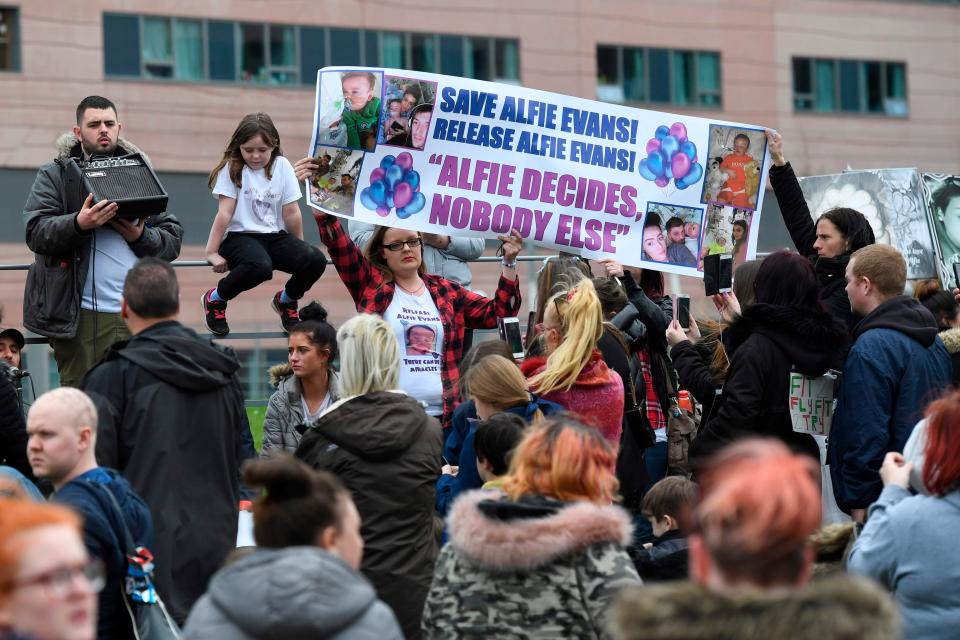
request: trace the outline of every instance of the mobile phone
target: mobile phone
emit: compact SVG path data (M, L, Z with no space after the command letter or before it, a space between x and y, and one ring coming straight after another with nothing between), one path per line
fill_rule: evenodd
M960 263L953 263L954 279L955 277L954 284L955 287L960 287Z
M720 293L732 292L733 263L733 259L731 255L720 255L719 265L718 288Z
M509 317L507 318L498 318L497 322L500 336L500 339L505 341L509 346L513 354L514 358L522 358L524 354L523 346L521 336L519 319L515 317Z
M690 299L689 295L683 294L678 294L674 296L674 316L682 329L686 330L690 328Z
M536 338L536 311L530 311L528 315L527 330L524 344L527 349L533 342Z
M707 297L713 296L720 293L719 283L720 265L720 254L706 255L703 259L704 292Z

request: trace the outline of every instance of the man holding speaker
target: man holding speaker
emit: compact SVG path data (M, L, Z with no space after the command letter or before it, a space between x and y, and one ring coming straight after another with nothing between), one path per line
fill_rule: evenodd
M105 199L95 203L93 193L87 194L76 168L92 160L102 160L138 152L148 164L148 159L135 145L120 137L121 127L114 103L100 96L88 96L76 108L76 126L57 140L58 157L40 168L24 208L27 245L36 255L28 273L24 297L24 327L48 337L56 359L62 386L77 386L82 376L104 353L113 342L131 337L119 314L124 277L138 258L150 256L171 262L179 255L183 231L177 219L172 214L162 213L131 220L117 217L118 205Z

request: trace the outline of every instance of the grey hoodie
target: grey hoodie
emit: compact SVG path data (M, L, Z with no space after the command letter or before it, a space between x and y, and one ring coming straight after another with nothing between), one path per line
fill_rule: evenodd
M284 549L258 549L252 554L220 570L212 579L208 590L191 612L184 629L184 640L281 640L402 640L403 636L390 608L378 599L370 583L335 555L316 547L289 547Z

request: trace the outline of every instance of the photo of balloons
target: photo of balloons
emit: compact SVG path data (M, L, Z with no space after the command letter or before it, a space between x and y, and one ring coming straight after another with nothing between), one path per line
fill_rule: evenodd
M683 190L697 183L703 177L703 167L698 161L696 145L687 136L686 126L679 121L670 126L662 125L657 128L653 137L646 144L647 157L639 163L639 173L646 179L653 182L661 188L666 187L672 180L678 189Z
M380 216L387 217L394 208L399 219L405 219L422 210L426 202L425 196L420 191L420 174L413 169L413 159L410 153L402 152L396 156L388 155L381 160L380 165L370 173L370 186L362 190L360 196L361 203L368 209L376 211Z

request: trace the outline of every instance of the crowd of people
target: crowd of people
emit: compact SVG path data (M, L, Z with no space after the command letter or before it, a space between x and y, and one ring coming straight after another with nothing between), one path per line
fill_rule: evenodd
M134 638L136 612L162 612L158 619L187 639L320 638L818 638L952 638L960 626L960 562L951 537L960 514L960 295L923 282L908 297L905 259L892 247L877 244L861 213L834 209L813 222L776 131L768 131L771 182L796 248L738 265L732 292L714 296L720 320L679 324L661 272L563 255L547 258L536 277L532 327L522 360L505 341L471 336L520 310L519 232L503 236L500 282L490 298L472 290L468 260L483 252L479 241L388 227L342 226L338 218L314 211L322 243L358 314L335 328L321 303L298 303L326 268L325 253L303 241L299 184L320 170L312 157L290 163L281 155L278 133L266 113L244 117L209 180L219 206L206 251L214 272L227 274L201 300L212 335L226 335L226 302L282 269L292 277L270 302L287 334L288 362L268 372L276 389L268 402L260 451L253 444L234 352L180 324L179 284L170 262L178 254L182 228L173 214L118 221L114 204L79 199L63 186L69 161L128 153L114 103L94 95L80 103L72 139L60 141L60 157L40 170L25 209L28 245L36 252L25 298L24 326L50 339L64 385L37 398L26 414L0 379L0 566L0 639L45 640ZM789 397L792 378L837 380L829 441L794 424ZM18 364L23 334L5 332L1 377ZM238 547L238 520L250 509L255 546ZM838 507L842 522L825 522Z

